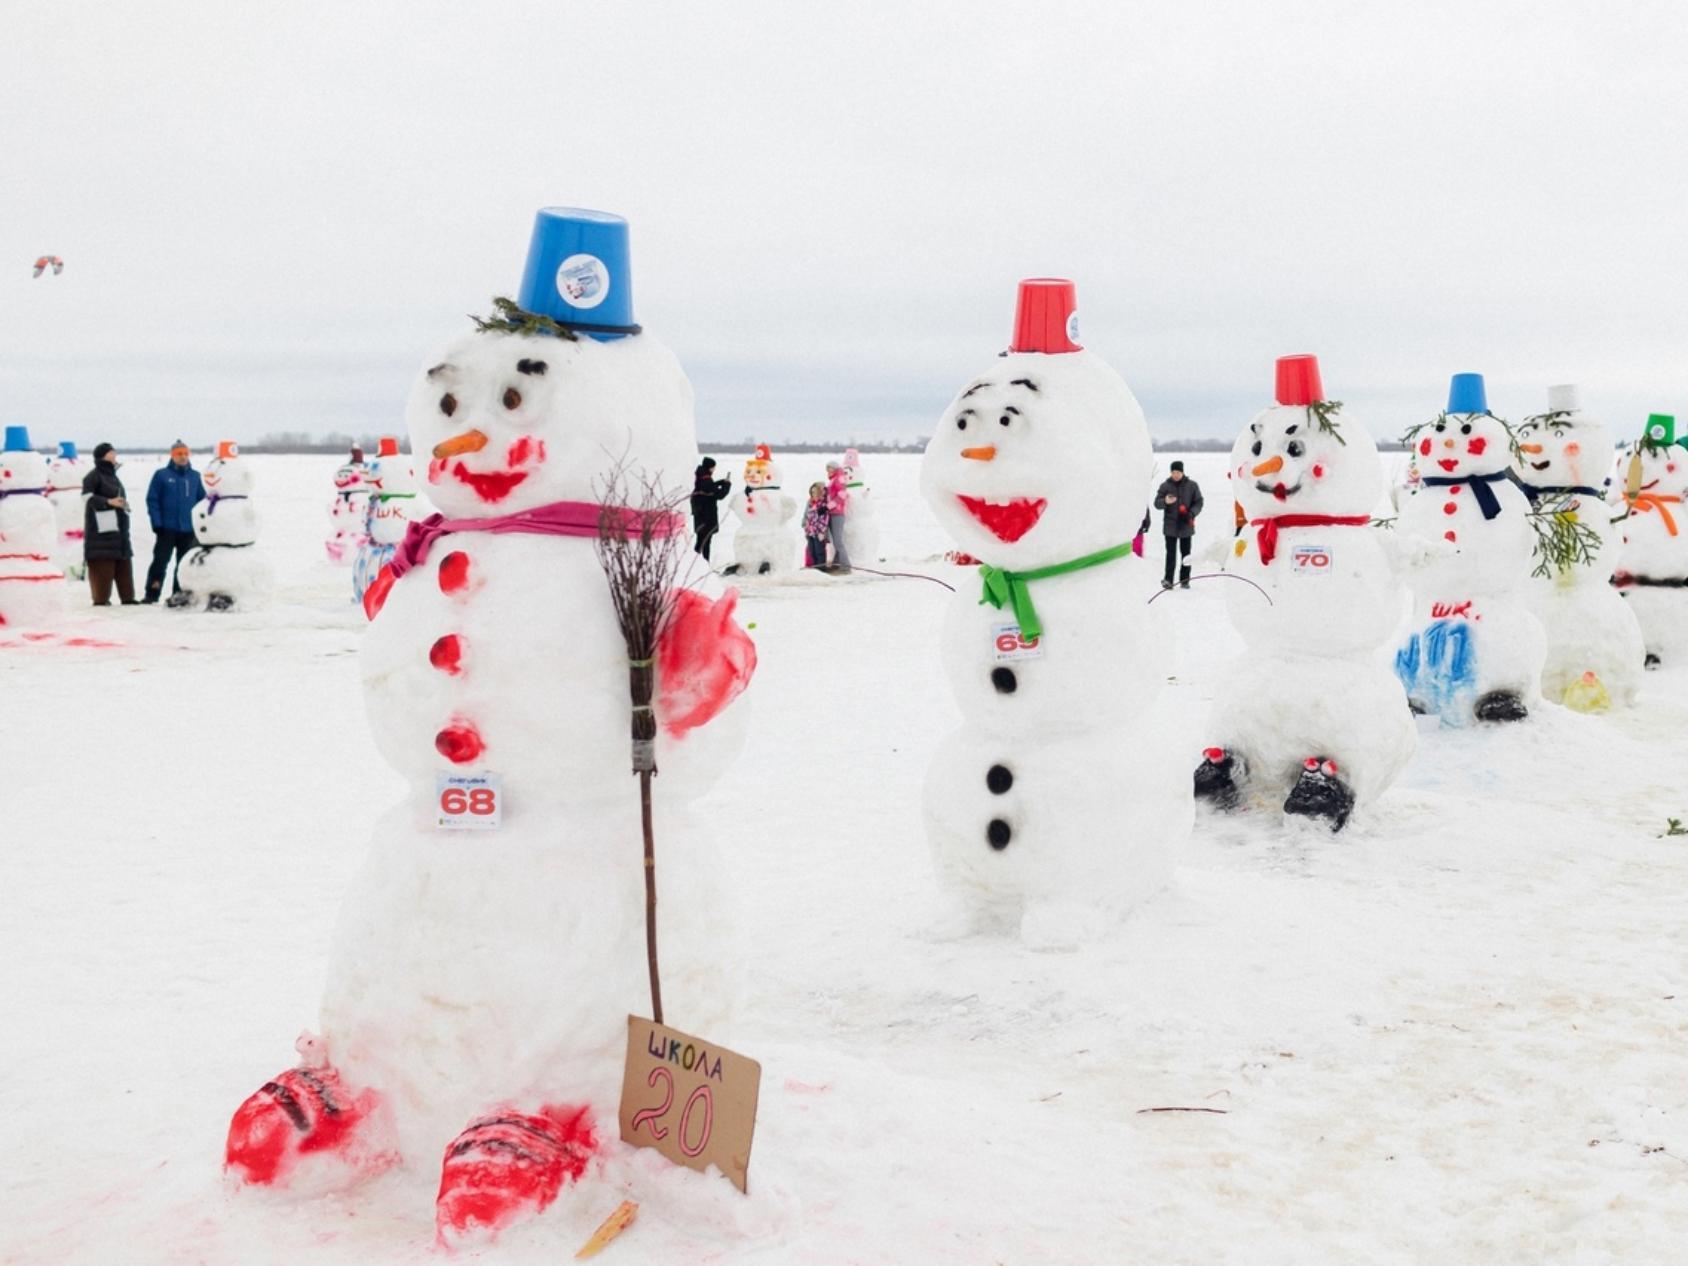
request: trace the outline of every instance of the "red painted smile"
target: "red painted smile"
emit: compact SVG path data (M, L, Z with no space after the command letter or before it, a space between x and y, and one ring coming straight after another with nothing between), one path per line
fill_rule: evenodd
M469 470L460 460L451 469L451 474L457 479L472 488L481 499L488 503L495 503L502 500L527 478L528 471L512 471L480 473Z
M1459 463L1458 458L1454 459L1443 459L1439 460L1438 465L1445 471L1452 472Z
M1046 499L1014 498L1005 503L993 503L959 494L958 499L969 513L1004 543L1015 543L1036 525L1047 505Z

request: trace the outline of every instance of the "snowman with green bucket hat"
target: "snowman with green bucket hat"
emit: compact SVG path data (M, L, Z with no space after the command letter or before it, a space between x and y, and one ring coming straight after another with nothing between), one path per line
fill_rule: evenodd
M1688 493L1688 434L1683 434L1673 415L1652 414L1623 464L1622 519L1615 583L1641 626L1647 665L1688 663Z

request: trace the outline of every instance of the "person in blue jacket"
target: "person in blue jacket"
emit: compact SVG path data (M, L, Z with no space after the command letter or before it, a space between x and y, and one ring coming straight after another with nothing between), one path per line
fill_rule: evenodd
M192 519L192 507L207 496L200 475L190 464L190 451L183 441L179 440L172 446L169 462L156 471L151 480L146 498L149 517L155 536L155 544L142 602L157 603L161 595L164 580L174 554L178 573L173 584L173 592L180 592L179 573L180 560L196 542Z

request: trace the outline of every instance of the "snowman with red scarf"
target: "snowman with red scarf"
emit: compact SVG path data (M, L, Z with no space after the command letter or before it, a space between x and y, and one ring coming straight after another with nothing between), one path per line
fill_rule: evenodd
M1360 424L1339 418L1341 403L1325 400L1316 357L1301 354L1278 359L1276 403L1261 412L1240 435L1231 454L1230 480L1247 519L1224 570L1251 583L1226 586L1228 614L1249 649L1219 685L1210 726L1213 740L1195 774L1195 794L1222 809L1237 808L1255 791L1281 803L1283 813L1325 822L1334 831L1344 827L1355 808L1377 798L1393 783L1415 751L1417 738L1401 685L1378 657L1405 615L1406 595L1394 539L1373 525L1372 514L1385 494L1385 479L1374 441Z
M674 355L632 321L626 221L598 212L550 208L539 213L518 304L433 356L414 382L406 413L414 453L428 456L427 491L440 512L414 525L365 598L364 678L372 730L384 757L410 781L410 792L377 825L369 860L343 904L321 1011L321 1033L301 1040L302 1063L253 1094L236 1114L228 1136L227 1167L240 1182L303 1191L346 1190L397 1163L412 1177L418 1200L434 1196L438 1236L451 1245L535 1215L592 1168L614 1127L628 1016L647 1001L638 795L629 778L627 653L595 547L605 477L614 469L681 490L697 460L691 388ZM655 817L662 837L682 843L663 854L663 988L672 1014L710 1032L730 1007L730 932L717 894L711 841L687 807L733 760L744 736L744 705L735 702L754 668L755 649L733 618L735 596L700 568L698 587L683 590L658 649ZM496 831L439 830L443 787L453 778L482 778L502 817Z
M984 560L977 583L961 585L943 622L941 654L964 723L940 747L927 773L924 816L939 871L962 898L967 929L1015 925L1029 943L1062 948L1084 941L1161 887L1190 828L1193 810L1187 783L1169 763L1176 754L1146 739L1147 715L1169 670L1170 643L1159 612L1145 603L1153 582L1130 545L1151 486L1152 452L1142 410L1118 372L1076 343L1075 288L1069 280L1038 279L1021 282L1013 346L963 388L943 415L921 463L920 490L940 523L966 553Z
M1401 504L1397 528L1403 542L1443 542L1449 547L1413 575L1414 611L1396 651L1395 666L1415 713L1435 715L1446 725L1523 720L1541 703L1540 682L1547 651L1546 635L1538 618L1524 604L1536 546L1528 498L1510 473L1515 443L1507 424L1488 410L1483 376L1472 372L1453 375L1447 410L1412 433L1421 483Z

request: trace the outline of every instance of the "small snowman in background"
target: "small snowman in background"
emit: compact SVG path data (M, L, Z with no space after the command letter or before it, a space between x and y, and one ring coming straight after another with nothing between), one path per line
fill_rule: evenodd
M354 569L353 597L355 602L361 603L365 592L403 540L408 525L428 513L428 506L417 497L417 483L411 459L401 453L397 437L387 436L381 438L377 457L364 474L364 483L367 489L368 517L365 539L358 549Z
M876 503L864 478L860 454L854 447L844 450L840 463L846 474L846 487L848 499L843 531L845 549L853 563L871 563L879 557L880 534L876 511Z
M273 582L269 562L255 546L259 521L250 497L254 482L250 467L241 459L235 441L220 441L216 455L202 475L207 497L195 505L191 514L198 547L188 553L177 569L181 588L165 604L177 609L193 607L209 611L248 610L266 601Z
M1533 506L1537 535L1536 557L1526 593L1528 605L1542 623L1547 636L1547 656L1542 677L1543 697L1582 712L1634 705L1645 658L1637 617L1610 582L1617 563L1619 535L1608 500L1610 459L1615 443L1604 422L1583 410L1575 384L1549 387L1547 412L1526 418L1517 430L1516 472Z
M750 573L762 575L793 571L798 563L800 543L792 525L798 513L797 500L781 490L778 470L767 444L760 444L746 463L742 486L732 493L727 506L740 522L734 537L734 562L723 570L723 574Z
M330 508L330 533L324 545L328 556L333 563L353 563L367 535L369 489L365 481L366 467L363 450L353 445L347 461L339 466L334 473L335 496Z
M1688 504L1688 436L1679 436L1673 415L1651 414L1641 439L1633 445L1624 467L1623 503L1627 512L1621 522L1615 583L1641 628L1646 666L1688 663Z
M976 583L962 582L944 621L940 651L964 724L941 744L925 783L925 819L939 869L985 923L1015 921L1031 943L1065 947L1082 940L1161 887L1192 822L1189 778L1144 728L1144 717L1167 675L1171 649L1158 612L1144 601L1153 584L1130 545L1150 489L1153 455L1142 410L1119 373L1076 343L1075 287L1069 280L1037 279L1020 283L1013 347L964 387L943 414L921 464L921 492L959 548L984 561Z
M1524 720L1538 703L1547 640L1539 620L1524 604L1536 543L1527 497L1511 476L1514 439L1507 424L1489 411L1482 374L1454 374L1446 411L1408 433L1421 473L1419 487L1404 497L1396 525L1404 546L1435 550L1439 542L1451 547L1432 553L1413 577L1414 611L1395 655L1395 667L1415 713L1435 715L1446 725L1461 726L1472 720L1499 722Z
M47 459L32 448L26 426L6 426L3 446L0 450L0 627L40 627L57 623L65 604L65 573L60 561L58 519L48 496L49 472Z
M1325 399L1316 357L1301 355L1277 361L1275 404L1259 413L1233 446L1230 471L1234 493L1248 518L1224 569L1251 584L1227 586L1227 612L1248 648L1218 685L1210 726L1213 740L1195 774L1195 795L1227 810L1239 806L1247 789L1259 787L1289 815L1326 821L1332 831L1341 830L1356 807L1376 799L1394 782L1416 749L1417 737L1401 684L1378 657L1405 615L1406 594L1393 535L1374 526L1372 514L1384 494L1384 474L1374 441L1361 424L1338 418L1342 405Z
M75 441L62 440L58 454L48 460L49 478L47 495L54 508L59 531L60 557L67 577L78 580L86 578L86 567L83 552L85 514L82 493L82 485L88 466L80 459Z

